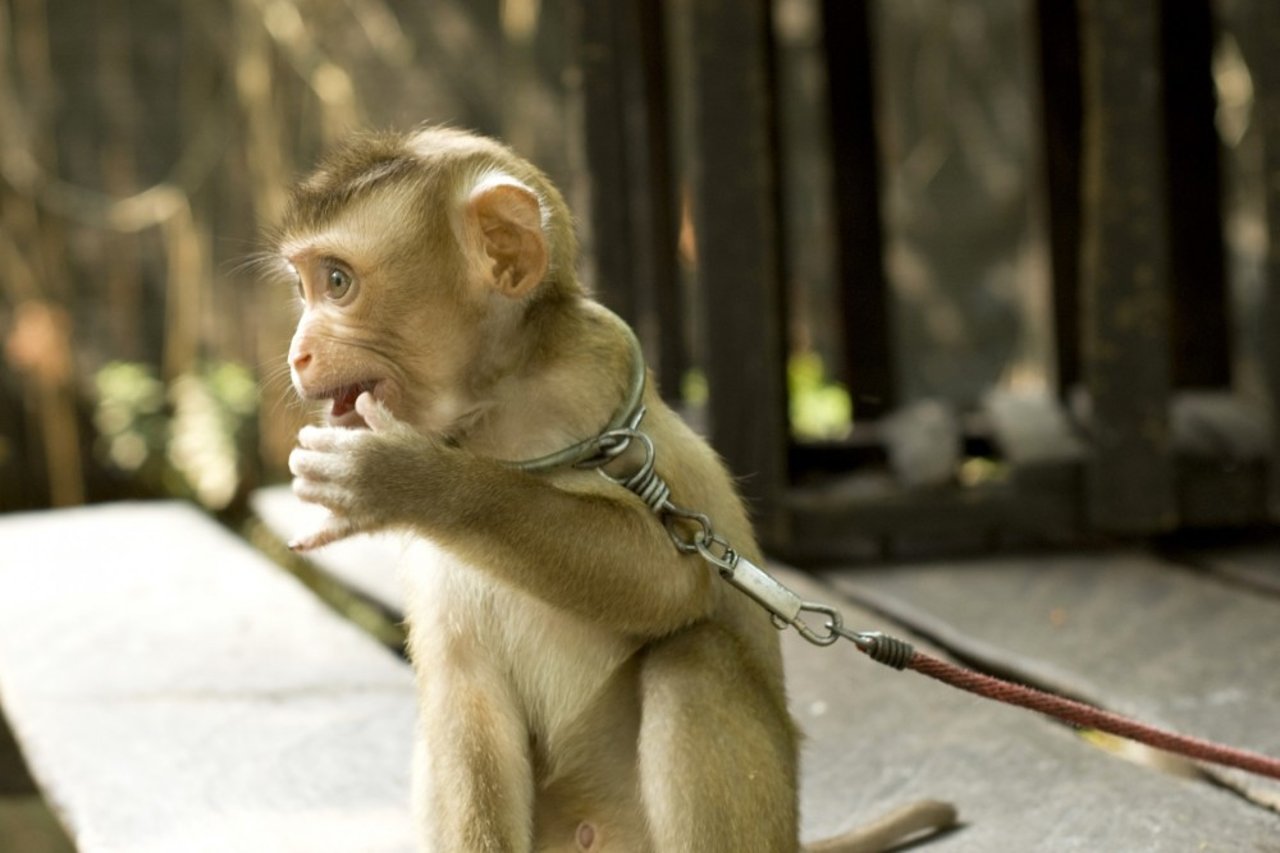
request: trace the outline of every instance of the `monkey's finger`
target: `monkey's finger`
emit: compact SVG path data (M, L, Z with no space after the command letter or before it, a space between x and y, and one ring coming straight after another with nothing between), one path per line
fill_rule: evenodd
M288 462L289 472L296 477L318 482L331 482L345 480L350 472L351 464L348 458L333 453L306 449L299 447L291 451Z
M295 551L306 551L322 547L350 536L360 531L358 527L349 520L335 517L329 517L320 528L307 535L294 539L288 543L288 547Z
M356 400L355 407L357 412L374 432L386 431L401 424L385 405L367 391L360 394Z
M298 433L298 446L311 450L334 452L345 451L360 439L362 431L338 427L304 426Z
M295 477L292 483L292 490L297 498L305 502L319 505L340 516L348 517L357 510L356 501L351 490L339 484L314 480L303 477Z

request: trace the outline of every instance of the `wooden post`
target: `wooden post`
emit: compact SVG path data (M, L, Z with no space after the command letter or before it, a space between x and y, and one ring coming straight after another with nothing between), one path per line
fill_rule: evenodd
M827 63L832 143L832 164L835 189L834 207L845 363L843 377L850 390L856 420L880 417L895 405L893 352L890 340L889 292L884 269L877 140L874 125L874 76L868 0L826 0L822 3L824 51Z
M1059 393L1065 397L1081 379L1080 348L1080 267L1081 211L1080 186L1082 120L1079 15L1078 0L1036 0L1036 23L1040 51L1041 97L1055 339L1057 381Z
M1082 0L1084 134L1083 169L1082 343L1084 375L1092 406L1093 455L1089 470L1087 494L1092 523L1100 529L1128 533L1150 533L1169 529L1177 522L1168 410L1171 381L1169 274L1160 62L1160 3L1154 0L1115 3L1104 0Z
M585 150L591 182L592 253L595 259L597 289L603 301L638 330L665 396L679 393L681 375L688 366L676 267L676 220L670 151L662 5L656 0L628 0L595 5L576 0L574 13L585 103Z
M1258 37L1254 43L1265 48L1258 50L1252 60L1257 96L1254 113L1260 122L1265 152L1265 201L1267 222L1268 248L1266 267L1265 328L1271 331L1264 338L1264 356L1271 408L1272 447L1269 471L1269 509L1272 520L1280 521L1280 58L1274 48L1280 41L1280 5L1262 0L1253 5L1258 24Z
M771 38L768 0L682 0L677 6L684 34L680 48L687 51L689 112L691 148L690 187L697 240L697 276L709 393L709 424L712 443L740 478L765 544L785 541L785 520L779 506L787 481L786 458L787 444L784 326L782 312L780 230L778 221L777 162L771 83Z
M595 267L595 289L601 301L634 327L638 317L636 289L632 281L632 247L627 204L628 190L623 91L622 81L624 57L620 56L618 30L620 26L621 3L589 4L580 0L575 6L574 20L584 103L584 144L591 189L591 242L590 249Z
M1172 305L1173 381L1176 387L1227 388L1231 382L1220 159L1223 151L1214 121L1217 103L1211 69L1215 29L1209 0L1163 4L1161 31L1162 78L1165 88L1163 115L1166 142L1165 177L1168 186L1169 236L1169 275Z
M630 186L630 221L634 251L632 257L634 280L642 306L641 332L650 342L649 354L665 397L679 396L682 376L689 366L676 256L677 210L672 169L671 114L668 101L666 55L667 51L663 0L631 0L624 7L620 37L627 61L623 69L624 129Z

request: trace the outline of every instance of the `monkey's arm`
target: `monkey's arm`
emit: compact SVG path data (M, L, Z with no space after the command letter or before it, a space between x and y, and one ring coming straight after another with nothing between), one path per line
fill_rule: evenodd
M301 499L327 507L333 516L321 529L290 544L299 551L315 548L356 533L392 527L407 527L442 544L476 566L552 604L633 635L658 637L709 614L718 593L708 568L697 558L681 558L658 519L620 490L618 497L569 492L537 477L444 445L411 429L365 393L356 404L370 430L323 427L304 427L290 459L294 491Z

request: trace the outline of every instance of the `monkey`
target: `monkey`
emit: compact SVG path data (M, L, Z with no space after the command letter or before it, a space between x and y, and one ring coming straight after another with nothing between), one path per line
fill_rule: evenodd
M456 129L425 126L407 133L369 132L340 145L294 188L273 239L275 264L297 290L302 312L287 355L298 396L327 407L327 424L303 426L288 463L297 497L330 510L323 524L290 543L302 552L366 531L405 530L427 557L404 572L409 655L416 671L420 721L414 753L414 808L422 848L429 851L798 851L797 732L787 709L780 645L769 614L724 582L639 495L618 485L652 444L654 471L680 504L704 514L738 555L762 561L745 505L719 457L658 395L627 326L590 296L577 277L578 247L566 202L545 174L498 141ZM903 835L951 823L950 807L928 804L814 849L879 850ZM599 437L632 398L637 435L595 465L525 465Z

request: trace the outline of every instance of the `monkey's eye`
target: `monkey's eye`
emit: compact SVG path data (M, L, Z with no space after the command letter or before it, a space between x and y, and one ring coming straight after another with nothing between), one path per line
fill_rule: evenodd
M336 267L331 267L328 272L327 279L327 292L330 299L341 299L348 293L353 282L351 275L343 269Z

